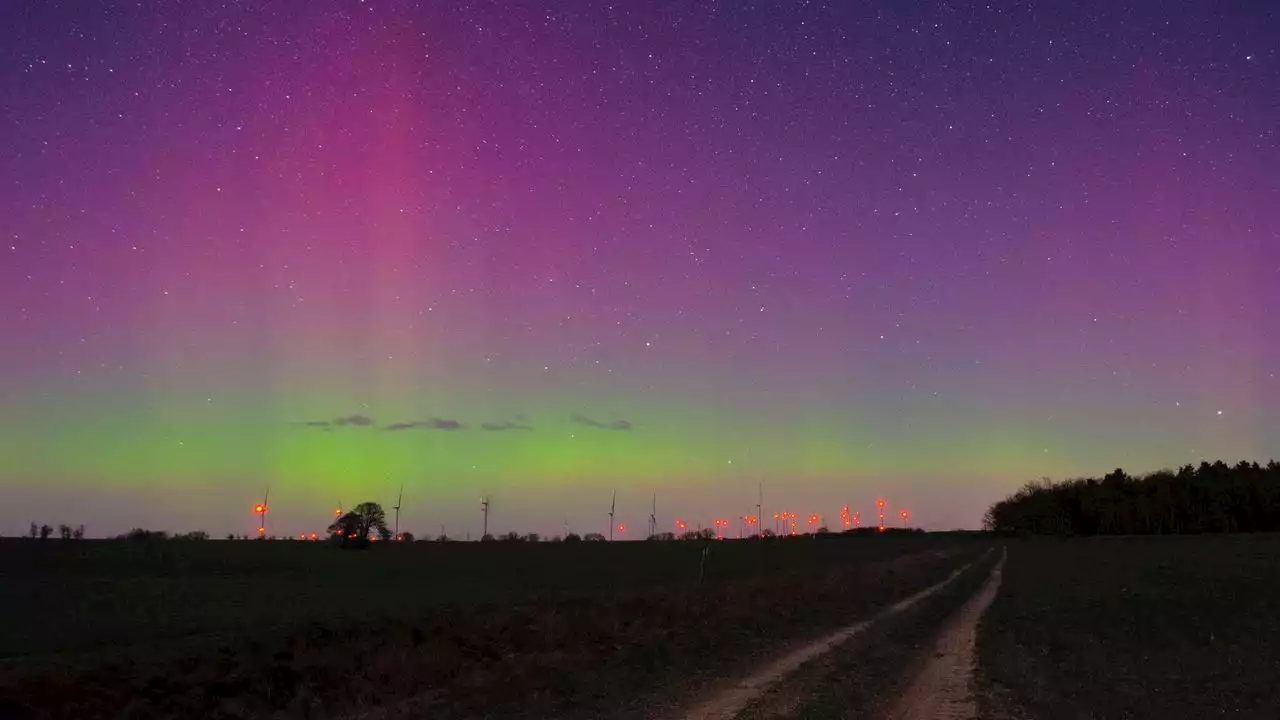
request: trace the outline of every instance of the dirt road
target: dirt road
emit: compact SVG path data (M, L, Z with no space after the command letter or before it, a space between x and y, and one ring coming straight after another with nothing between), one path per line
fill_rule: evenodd
M995 598L1001 582L1002 568L1008 551L1002 551L1002 555L978 594L969 600L949 624L935 645L933 654L920 669L902 696L886 716L886 720L971 720L977 717L973 691L974 651L978 621Z
M733 720L754 700L805 664L855 637L875 623L904 611L948 585L971 566L967 564L957 569L946 579L895 603L868 620L849 625L796 649L752 674L718 690L701 702L675 716L680 720Z

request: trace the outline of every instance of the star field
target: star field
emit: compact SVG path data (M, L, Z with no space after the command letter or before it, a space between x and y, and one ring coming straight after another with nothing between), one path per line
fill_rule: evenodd
M556 534L566 521L583 533L603 529L608 496L616 487L628 527L643 527L651 493L658 493L661 524L751 513L762 482L766 508L835 516L845 503L869 517L877 496L929 527L975 526L988 503L1029 479L1279 456L1280 295L1280 21L1270 3L1082 3L816 2L695 4L306 2L265 3L20 3L0 32L0 431L0 533L20 534L31 519L86 524L93 535L143 526L241 533L257 526L249 510L269 485L280 533L316 530L336 502L389 501L404 483L408 528L477 532L479 495L495 497L494 527Z

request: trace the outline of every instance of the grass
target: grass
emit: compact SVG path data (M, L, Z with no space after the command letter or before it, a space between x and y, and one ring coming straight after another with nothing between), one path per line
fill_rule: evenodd
M984 718L1066 718L1273 717L1280 702L1276 681L1280 674L1280 537L1272 535L1195 536L1050 539L1011 542L1001 591L981 623L978 639L980 695Z
M543 544L411 544L351 553L309 543L0 543L7 583L22 591L0 598L6 621L0 628L0 714L24 708L30 717L338 717L364 708L390 708L386 717L640 717L654 703L671 703L709 678L735 674L785 639L807 636L870 614L885 603L931 584L983 547L969 539L908 536L711 544L703 584L697 583L703 547L687 543Z

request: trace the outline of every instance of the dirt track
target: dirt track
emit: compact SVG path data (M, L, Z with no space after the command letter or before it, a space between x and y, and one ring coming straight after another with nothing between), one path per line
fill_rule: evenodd
M957 616L952 619L935 645L933 654L915 676L908 688L886 716L886 720L970 720L978 716L973 697L974 649L978 621L996 596L1001 582L1003 564L1007 555L1005 550L980 591L966 603Z
M796 649L771 664L719 691L676 716L680 720L731 720L739 715L747 705L806 663L858 635L874 623L902 612L951 583L971 565L966 564L941 581L893 604L870 619L844 627L830 634Z

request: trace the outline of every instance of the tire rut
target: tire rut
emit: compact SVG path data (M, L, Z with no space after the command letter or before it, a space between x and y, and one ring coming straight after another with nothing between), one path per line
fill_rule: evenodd
M967 602L949 623L934 645L932 655L918 671L906 690L882 720L972 720L978 717L974 694L975 645L978 622L997 595L1002 577L1002 569L1008 550L1002 550L1002 554L979 592Z
M976 561L959 567L943 580L896 602L870 618L844 627L796 649L678 714L671 716L671 720L733 720L751 703L806 663L828 652L858 635L875 623L898 614L947 586L969 568L986 557L986 553Z

